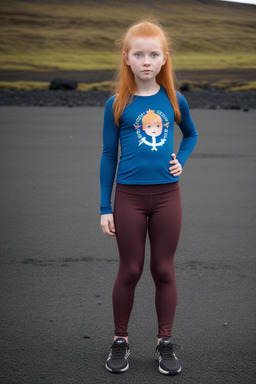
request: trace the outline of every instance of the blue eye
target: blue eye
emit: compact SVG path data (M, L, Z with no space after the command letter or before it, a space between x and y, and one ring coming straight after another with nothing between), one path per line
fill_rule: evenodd
M137 53L136 52L135 57L140 58L142 56L141 53Z
M156 53L152 53L152 57L154 58L158 57L158 54Z

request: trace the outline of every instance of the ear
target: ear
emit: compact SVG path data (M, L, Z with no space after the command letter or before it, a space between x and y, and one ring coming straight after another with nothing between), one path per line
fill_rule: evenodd
M169 55L169 54L167 51L164 55L163 64L162 64L163 66L166 62Z
M128 56L128 53L125 51L124 50L122 54L124 62L129 66L130 64Z

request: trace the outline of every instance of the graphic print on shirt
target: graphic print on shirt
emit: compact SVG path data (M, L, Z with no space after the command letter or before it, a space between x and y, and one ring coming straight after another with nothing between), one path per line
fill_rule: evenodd
M138 140L138 144L139 146L144 144L151 147L151 151L157 151L158 147L162 147L166 141L168 135L168 131L169 123L167 118L165 114L159 110L155 111L150 109L146 112L144 112L138 116L134 125L136 132Z

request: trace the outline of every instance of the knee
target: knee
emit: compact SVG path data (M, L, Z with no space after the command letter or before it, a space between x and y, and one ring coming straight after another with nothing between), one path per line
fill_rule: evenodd
M126 270L125 277L126 284L132 285L136 285L140 278L142 273L142 268L140 267L133 268L129 270Z
M151 273L154 280L155 281L170 284L173 282L174 278L174 274L172 270L170 269L158 267L156 268L151 268Z

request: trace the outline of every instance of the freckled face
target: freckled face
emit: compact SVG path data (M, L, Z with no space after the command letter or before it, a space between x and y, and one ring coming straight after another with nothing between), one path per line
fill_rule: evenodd
M161 135L162 131L162 124L160 123L148 123L150 124L145 124L143 127L143 129L146 133L148 135L154 137Z
M160 71L162 67L165 63L165 57L160 41L156 38L133 38L131 42L131 46L129 51L123 53L126 64L130 66L136 80L148 81L155 78Z

